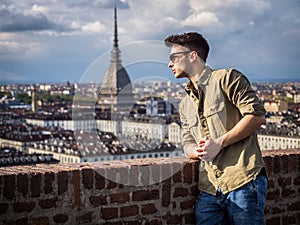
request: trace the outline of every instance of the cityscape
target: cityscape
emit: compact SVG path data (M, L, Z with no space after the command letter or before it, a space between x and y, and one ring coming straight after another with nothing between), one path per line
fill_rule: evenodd
M0 85L1 101L1 120L0 141L1 153L0 166L42 163L67 163L90 162L121 159L148 158L166 157L183 155L181 143L180 122L178 111L178 103L184 94L181 85L161 81L154 84L148 83L138 83L132 85L134 104L130 103L132 107L129 113L122 114L108 106L101 105L92 107L84 101L75 103L74 98L78 96L84 96L92 101L93 97L98 90L95 84L72 84L68 83L24 85L18 84ZM258 130L258 139L262 150L300 148L300 82L286 83L253 83L253 88L264 103L267 113L267 123Z

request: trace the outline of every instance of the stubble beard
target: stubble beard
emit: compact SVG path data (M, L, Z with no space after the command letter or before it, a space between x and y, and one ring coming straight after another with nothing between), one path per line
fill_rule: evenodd
M184 71L180 71L180 73L175 72L177 73L175 73L175 78L178 79L183 78L187 78L188 76L188 74Z

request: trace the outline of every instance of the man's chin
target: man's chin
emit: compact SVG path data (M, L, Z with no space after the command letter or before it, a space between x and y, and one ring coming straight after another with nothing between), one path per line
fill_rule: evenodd
M181 78L185 78L186 77L185 74L175 74L175 78L177 79Z

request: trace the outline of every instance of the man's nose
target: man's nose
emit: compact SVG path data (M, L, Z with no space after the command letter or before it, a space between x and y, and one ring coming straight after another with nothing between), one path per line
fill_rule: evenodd
M170 69L173 65L173 62L170 60L168 64L168 66Z

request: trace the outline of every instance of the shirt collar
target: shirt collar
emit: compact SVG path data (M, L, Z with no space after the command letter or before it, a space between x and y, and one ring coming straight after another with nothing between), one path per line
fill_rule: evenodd
M197 83L199 87L200 85L200 88L208 84L208 83L213 71L209 66L205 66L204 70L203 70L199 79L196 83ZM188 94L192 93L191 92L191 91L195 91L195 88L192 82L190 81L189 81L186 86L185 89Z

